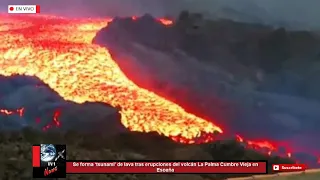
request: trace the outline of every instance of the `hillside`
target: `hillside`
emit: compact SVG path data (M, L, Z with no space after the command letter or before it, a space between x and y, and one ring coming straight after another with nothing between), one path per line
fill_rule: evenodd
M67 143L70 159L125 159L196 160L200 159L213 160L267 160L271 163L292 163L293 161L283 157L291 156L311 166L317 166L319 128L320 107L318 85L319 38L311 32L294 32L255 24L239 23L227 20L215 21L203 19L201 14L191 14L182 11L180 18L173 24L164 26L159 20L147 15L137 19L131 18L117 18L99 32L91 45L91 39L101 27L107 24L104 19L95 20L89 19L84 20L45 18L23 17L35 24L13 31L23 34L3 32L3 39L7 44L3 43L2 53L9 56L1 59L0 115L1 179L30 179L30 148L33 143ZM160 175L72 175L67 179L176 179L220 180L240 175ZM130 132L128 128L143 132L156 131L170 137L197 137L202 132L198 140L212 137L214 131L204 131L217 129L210 122L221 126L225 134L217 136L216 142L197 145L178 144L157 134ZM23 54L28 44L30 55ZM60 32L49 28L52 27L61 28ZM21 25L15 21L12 25Z
M130 18L117 18L105 28L98 32L93 42L108 48L125 74L141 87L151 90L183 106L186 110L206 119L210 119L225 128L225 134L232 135L239 133L249 139L258 139L269 140L280 147L293 151L294 156L307 161L313 166L317 166L317 159L319 146L316 139L319 135L319 95L317 79L319 79L319 38L314 32L302 31L291 31L281 28L277 29L259 24L241 23L228 20L208 20L198 13L191 14L184 10L174 24L165 26L149 14L134 20Z
M263 160L268 159L270 163L291 163L292 161L288 159L283 159L276 157L269 157L249 149L246 150L242 145L233 140L219 141L210 144L194 145L189 145L177 144L167 138L151 133L124 133L112 136L107 133L100 132L98 133L86 133L73 131L69 131L64 133L60 132L52 132L44 133L28 128L18 132L0 132L1 143L0 147L1 151L1 161L0 166L2 170L0 174L1 178L10 180L22 178L30 178L32 172L30 151L33 143L48 143L67 144L68 152L67 159L74 160L135 160L139 159L164 160L218 160L222 159L226 160ZM68 180L84 178L88 180L93 179L97 180L102 179L125 179L129 180L142 179L142 180L161 179L177 180L184 179L211 180L219 180L231 177L236 177L241 175L230 175L226 174L222 175L113 175L68 175Z

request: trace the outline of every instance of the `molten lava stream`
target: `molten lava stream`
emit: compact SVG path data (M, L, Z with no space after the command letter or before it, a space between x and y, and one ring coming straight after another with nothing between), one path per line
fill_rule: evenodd
M121 107L122 122L124 126L133 131L149 132L154 131L169 137L176 141L184 143L201 143L213 140L213 131L223 132L220 128L212 123L187 112L179 106L145 89L140 88L127 78L115 62L106 48L91 44L96 32L107 25L113 19L83 19L79 20L75 19L58 18L53 16L4 16L0 17L0 39L2 43L0 46L0 75L9 76L16 74L25 75L36 76L51 87L65 99L79 103L87 101L92 102L102 102ZM266 148L272 151L276 150L275 144L265 141L248 141L237 135L238 141L245 142L254 148ZM59 113L55 113L53 119L53 125L59 126L58 117ZM172 22L164 19L159 19L160 22L166 25L172 24ZM10 111L2 110L4 114L10 114ZM288 157L292 154L288 152ZM45 129L50 128L47 125ZM136 16L131 19L135 20Z
M0 46L1 57L0 62L1 67L0 74L6 76L10 76L15 74L36 76L47 84L65 99L80 103L87 101L92 102L104 102L112 105L121 107L122 122L124 126L133 131L149 132L154 131L184 143L192 143L196 137L202 137L200 141L208 141L213 138L205 135L211 134L216 131L222 132L221 129L212 123L188 113L181 107L147 90L140 88L128 79L122 72L110 55L107 49L90 43L98 30L107 25L106 20L75 20L58 19L50 21L45 18L30 16L25 16L24 20L33 24L28 27L23 26L20 30L16 30L19 23L14 23L17 18L14 16L5 18L11 18L13 31L7 31L9 27L7 25L5 31L1 32L1 41L3 42Z
M20 109L12 110L4 109L0 109L0 115L7 115L5 116L14 115L19 115L21 118L24 114L24 108L18 108Z

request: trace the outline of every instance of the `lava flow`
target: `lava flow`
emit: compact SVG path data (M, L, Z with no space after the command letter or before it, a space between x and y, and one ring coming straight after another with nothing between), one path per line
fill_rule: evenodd
M2 43L0 46L0 66L1 64L0 75L9 76L16 74L23 75L36 76L48 85L65 99L79 103L90 102L104 102L116 106L121 107L122 122L124 126L133 131L149 132L155 131L166 136L174 138L177 142L192 143L197 139L202 142L206 142L212 140L212 133L217 132L223 132L220 128L212 123L188 113L181 107L147 90L140 88L127 78L112 58L107 49L96 45L90 44L97 31L106 26L110 20L103 19L91 20L93 19L84 20L57 18L50 16L2 16L0 19L1 24L0 27L0 36Z
M36 76L48 85L66 100L73 101L77 103L92 102L102 102L107 103L115 107L121 107L122 124L130 130L134 131L147 132L154 131L171 138L176 141L184 143L202 143L212 141L214 132L218 132L222 133L222 129L211 122L196 116L185 111L182 107L159 96L154 93L139 87L127 78L112 58L107 49L91 43L93 38L100 29L108 25L112 19L67 19L59 17L49 16L32 16L4 15L0 17L0 39L2 43L0 46L0 75L6 76L21 75ZM269 149L271 151L276 150L276 146L268 142L263 142L245 141L250 145L256 147ZM162 19L158 20L165 25L171 25L172 21ZM57 119L58 113L54 113L54 125L60 124ZM238 141L243 142L242 138L238 135ZM288 152L288 157L292 154ZM2 113L11 113L5 111Z
M0 114L3 115L9 116L10 115L20 115L18 116L22 117L24 113L24 108L20 108L18 109L12 110L4 109L0 109Z

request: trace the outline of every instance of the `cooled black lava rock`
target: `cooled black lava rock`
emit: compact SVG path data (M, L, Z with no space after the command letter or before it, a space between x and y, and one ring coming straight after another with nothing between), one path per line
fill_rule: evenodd
M35 77L25 76L14 75L9 77L4 76L0 76L0 97L4 97L7 94L9 94L18 89L25 86L35 86L42 85L46 86L41 80Z
M106 27L100 30L97 34L93 41L94 43L102 45L115 44L119 45L124 46L128 43L135 42L140 43L144 45L158 49L164 49L169 50L172 46L172 42L178 37L176 33L172 28L165 26L158 20L154 18L151 15L147 14L143 16L136 19L128 18L116 18Z
M106 104L100 103L89 103L79 104L64 100L60 95L38 79L33 77L19 76L15 76L11 77L0 77L0 83L1 87L0 90L2 93L0 104L0 109L12 110L13 111L24 107L24 113L21 118L18 113L10 115L0 114L0 130L6 130L19 129L30 126L39 130L45 129L50 131L53 130L58 131L73 130L83 132L101 132L113 134L127 131L125 127L121 124L121 116L118 109ZM59 121L58 124L54 120Z
M89 103L79 104L71 103L62 109L61 110L61 116L58 118L61 122L61 130L74 130L82 132L100 132L106 135L112 135L129 131L121 124L121 116L118 109L106 104L102 103Z

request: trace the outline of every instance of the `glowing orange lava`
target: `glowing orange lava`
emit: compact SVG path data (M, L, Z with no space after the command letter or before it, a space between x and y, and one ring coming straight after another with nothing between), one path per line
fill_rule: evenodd
M247 146L254 149L259 150L267 149L265 150L269 151L266 153L269 155L271 155L273 152L278 151L278 149L277 145L274 144L276 143L271 143L270 141L264 140L260 141L246 140L242 137L240 135L236 135L236 140L241 143L246 143ZM291 152L286 152L286 156L289 157L293 156L292 155Z
M110 20L102 19L73 19L55 18L51 16L2 16L0 21L12 22L3 29L0 29L1 33L0 37L3 43L0 46L0 66L1 64L0 75L9 76L16 74L23 75L36 76L61 95L64 99L73 101L78 103L91 102L104 102L112 105L121 107L122 122L124 126L133 131L149 132L154 131L172 138L177 141L187 143L193 143L198 137L200 142L206 142L212 139L212 133L217 132L223 132L220 128L212 123L187 112L181 107L147 90L140 88L126 77L112 58L107 49L90 43L98 30L107 25ZM24 25L19 29L17 29L22 20L28 22L28 26ZM11 24L14 29L10 29Z
M48 130L49 128L56 127L60 127L61 123L60 125L59 117L61 113L60 110L56 110L54 113L52 120L49 124L45 125L42 129L44 131ZM40 119L36 119L36 122L39 123L40 121Z
M0 39L2 43L0 45L0 75L9 76L17 74L21 75L36 76L48 85L66 100L73 101L77 103L92 102L102 102L107 103L115 107L121 107L122 124L130 130L134 131L147 132L154 131L171 138L175 141L185 143L202 143L214 140L213 133L218 132L222 133L222 129L211 122L196 116L185 111L182 107L159 96L154 93L139 87L134 83L128 79L115 62L107 49L91 43L93 38L100 29L108 25L112 19L69 19L51 16L39 16L31 15L27 16L11 15L2 15L0 18ZM265 148L269 150L268 154L277 149L275 145L266 141L252 141L244 140L241 136L237 136L238 142L245 142L250 146L254 148ZM60 112L56 111L53 118L53 123L44 127L44 131L52 126L60 126L58 119ZM169 25L174 22L164 19L158 19L165 25ZM1 110L0 113L5 114L10 114L18 111L13 111ZM288 153L289 158L292 153ZM133 20L138 17L132 17Z
M0 109L0 114L8 116L9 115L20 115L18 116L22 117L24 113L24 108L21 108L13 110L4 109Z
M163 18L159 18L158 21L162 23L164 25L168 26L173 24L173 21L169 19ZM131 18L132 20L136 20L140 17L134 16L132 16Z
M13 110L4 109L0 109L0 115L9 116L14 115L18 115L19 117L23 117L25 112L25 108L21 108ZM55 127L60 127L60 120L59 122L60 111L56 110L54 113L53 117L51 122L50 122L42 128L45 131L50 128ZM40 123L41 120L38 117L36 120L36 123Z

